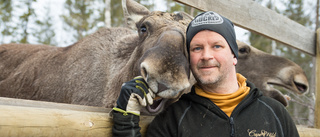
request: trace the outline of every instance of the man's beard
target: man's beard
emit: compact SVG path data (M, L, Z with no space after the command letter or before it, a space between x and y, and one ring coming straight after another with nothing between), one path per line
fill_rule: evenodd
M218 83L221 81L223 74L222 76L220 71L218 72L211 72L213 71L207 72L198 72L200 71L195 72L192 68L192 73L193 73L198 83L204 85L213 85ZM197 65L197 69L199 70L198 68L209 66L213 66L217 68L219 71L221 68L221 67L220 63L219 63L215 61L202 61ZM206 77L206 75L211 75L214 77ZM218 73L213 75L212 75L213 73Z

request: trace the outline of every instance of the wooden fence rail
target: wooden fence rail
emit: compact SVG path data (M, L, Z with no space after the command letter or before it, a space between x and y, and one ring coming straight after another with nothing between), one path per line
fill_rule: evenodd
M7 137L24 137L26 136L31 137L31 136L35 137L39 136L62 137L108 137L112 136L112 124L113 126L112 118L109 116L110 108L94 107L77 105L57 103L38 101L27 100L7 98L0 97L0 136ZM146 129L146 126L150 123L153 118L152 116L141 116L141 120L140 124L142 128L141 132L144 133Z
M251 0L174 0L176 1L203 11L207 11L209 10L214 11L228 18L236 25L249 30L260 34L267 37L283 43L309 54L315 56L315 32L294 21L293 21L286 17L277 13L274 11L262 6L256 2Z
M105 108L85 106L47 102L27 100L6 98L0 97L0 135L7 137L33 136L68 137L108 137L112 136L112 124L113 126L112 118L109 116L110 108ZM315 137L320 135L320 130L301 126L297 126L301 137ZM141 116L140 125L142 129L141 131L144 135L148 124L153 120L153 116Z

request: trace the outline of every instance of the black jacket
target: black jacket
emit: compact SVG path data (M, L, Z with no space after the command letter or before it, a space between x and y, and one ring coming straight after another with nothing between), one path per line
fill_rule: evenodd
M261 92L251 83L247 81L247 85L250 87L250 91L247 97L235 108L230 117L229 117L217 106L210 100L196 94L193 87L191 92L182 96L179 101L173 104L157 116L155 118L149 126L147 132L148 137L204 137L299 137L296 127L290 116L282 104L271 98L263 96ZM133 122L130 123L137 123L137 121ZM139 130L136 127L135 130ZM137 131L131 133L137 133ZM124 132L129 132L127 131L121 131Z

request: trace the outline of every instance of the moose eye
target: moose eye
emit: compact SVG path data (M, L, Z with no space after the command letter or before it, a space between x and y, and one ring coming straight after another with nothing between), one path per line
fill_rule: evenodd
M146 26L141 26L140 28L140 32L145 33L143 32L147 32L147 30Z
M246 48L240 48L239 51L241 53L246 53L247 52Z

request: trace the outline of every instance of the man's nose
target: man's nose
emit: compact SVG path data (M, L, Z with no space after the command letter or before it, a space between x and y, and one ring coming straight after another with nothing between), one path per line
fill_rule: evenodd
M212 51L209 50L211 49L205 48L203 49L202 58L204 60L209 60L214 58L214 55Z

